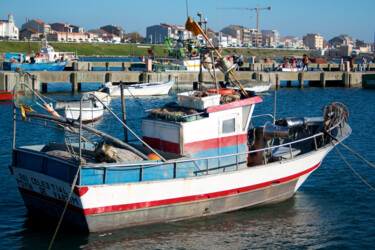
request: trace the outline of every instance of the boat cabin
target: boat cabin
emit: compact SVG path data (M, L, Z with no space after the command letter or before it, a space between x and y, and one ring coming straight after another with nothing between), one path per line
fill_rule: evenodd
M219 105L221 96L220 94L208 94L202 97L202 93L198 91L193 91L189 92L178 94L178 103L169 104L162 108L151 110L150 115L142 120L143 140L153 148L168 152L177 154L191 158L201 158L232 154L236 154L248 151L247 144L247 134L249 125L255 104L263 101L260 97L256 96ZM225 161L218 158L211 160L209 164L215 165L219 168L224 164L228 164L228 156ZM241 164L246 163L246 153L240 157Z

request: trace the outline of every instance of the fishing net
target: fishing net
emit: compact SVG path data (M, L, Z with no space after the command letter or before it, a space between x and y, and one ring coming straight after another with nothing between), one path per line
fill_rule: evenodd
M17 108L21 108L22 105L27 106L31 108L35 108L36 107L38 98L35 92L26 84L22 82L16 85L13 91L13 100L14 104Z
M52 103L48 103L43 99L41 95L40 95L29 87L28 85L22 82L20 82L14 87L13 94L13 99L14 105L22 110L26 110L30 111L33 109L37 109L38 107L46 111L47 111L54 116L59 117L61 116L53 109L53 105Z

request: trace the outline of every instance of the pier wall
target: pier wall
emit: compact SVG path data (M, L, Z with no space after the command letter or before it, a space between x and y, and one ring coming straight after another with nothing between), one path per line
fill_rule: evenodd
M130 84L142 81L144 82L165 81L171 79L175 80L179 87L186 89L195 89L200 78L199 72L178 71L152 72L114 71L73 71L51 72L29 72L32 78L25 76L20 76L17 72L0 71L0 90L12 89L18 81L22 81L26 82L36 90L44 92L47 88L48 83L72 83L72 91L80 91L81 87L81 83L99 83L110 82L119 83L121 82ZM331 83L335 83L335 86L345 87L349 88L362 87L362 74L372 74L369 72L348 72L334 71L330 72L322 71L296 72L267 72L245 71L235 71L234 74L238 80L243 80L254 79L260 81L273 83L271 88L279 88L281 81L286 81L288 86L293 81L298 81L299 87L303 87L308 81L308 85L316 87L323 87L330 86ZM203 72L201 79L203 83L207 83L212 82L212 78L208 72ZM217 77L219 83L225 81L224 74L217 72Z

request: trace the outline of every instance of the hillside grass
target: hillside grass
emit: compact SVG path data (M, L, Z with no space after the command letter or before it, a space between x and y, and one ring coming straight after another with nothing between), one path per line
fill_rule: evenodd
M148 48L151 48L157 57L164 57L168 56L166 46L162 45L132 44L116 44L94 43L57 43L51 42L49 43L57 52L75 52L80 56L138 56L147 55ZM235 49L237 55L241 54L245 57L250 57L255 56L258 58L264 58L279 59L292 56L301 56L306 53L310 57L317 57L316 51L310 50L299 50L277 49L240 48L226 48L219 51L223 55L231 55ZM36 42L20 42L0 41L0 53L12 52L19 53L27 53L32 52L37 53L42 43Z

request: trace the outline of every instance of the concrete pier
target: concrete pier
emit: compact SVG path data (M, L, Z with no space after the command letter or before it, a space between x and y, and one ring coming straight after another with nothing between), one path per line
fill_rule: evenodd
M209 85L212 81L211 77L208 72L203 72L201 77L198 72L174 70L158 72L146 71L129 71L132 62L69 62L65 71L59 72L29 72L32 76L31 80L26 76L20 76L18 73L6 71L0 71L0 90L10 90L19 81L23 81L29 83L37 91L45 92L48 87L48 83L71 83L73 92L80 92L82 83L112 82L117 83L121 82L130 84L140 82L164 81L170 79L175 79L179 89L189 90L202 87L198 83L202 82L202 85ZM359 72L360 64L355 64L355 68L358 72L349 72L344 64L309 64L310 71L304 72L291 72L273 71L280 65L277 63L245 63L242 67L238 68L234 73L238 80L247 80L252 79L258 81L269 82L273 83L271 88L279 88L281 82L286 82L287 87L292 86L292 83L297 81L299 87L303 88L306 82L309 86L320 87L339 86L348 88L357 87L361 87L362 75L375 71L375 64L367 64L367 72ZM218 82L224 82L225 78L224 74L217 73ZM92 71L96 67L101 67L107 69L104 71ZM116 67L118 71L110 71L111 67Z
M179 87L185 89L193 89L193 82L199 82L199 72L177 71L167 71L159 73L155 72L119 71L82 71L42 72L30 72L31 78L24 76L21 77L18 73L5 71L0 71L0 90L12 89L15 84L19 81L24 81L28 83L37 91L46 91L49 83L72 83L72 92L80 92L82 83L112 82L117 83L122 82L130 84L140 82L164 81L170 79L175 79ZM239 80L255 79L259 81L269 82L273 83L271 88L280 88L280 81L286 81L290 86L292 81L298 81L299 87L304 88L304 82L308 82L309 86L319 87L338 86L349 88L362 87L361 83L363 74L372 74L368 72L315 71L303 72L264 72L242 71L235 71L236 78ZM205 84L210 84L212 80L208 72L203 72L201 81ZM224 73L217 74L218 82L224 82Z

